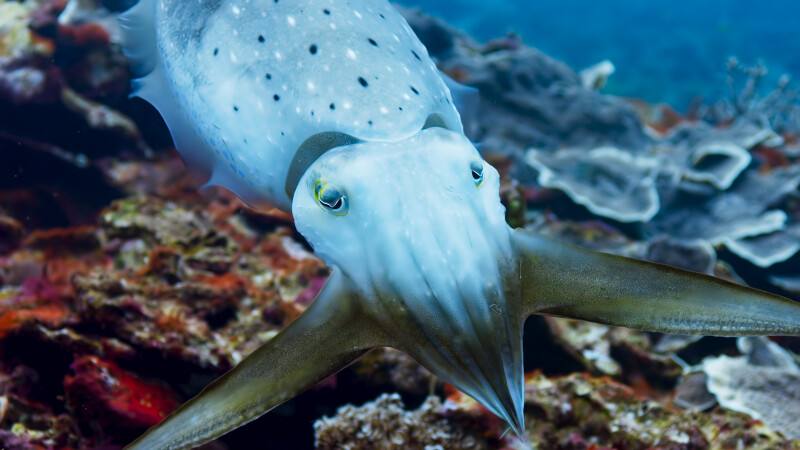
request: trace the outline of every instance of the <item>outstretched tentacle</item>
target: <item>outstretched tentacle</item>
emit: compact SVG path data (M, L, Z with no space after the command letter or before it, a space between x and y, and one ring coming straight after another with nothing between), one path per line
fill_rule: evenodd
M248 422L253 420L345 367L382 342L381 334L361 312L348 278L334 271L313 304L285 329L235 367L206 387L203 391L127 447L129 449L177 449L198 446Z
M540 236L533 235L518 229L512 235L520 269L522 301L528 314L542 314L573 318L612 325L670 333L727 336L756 335L800 335L800 303L766 292L741 286L713 277L658 264L595 252Z

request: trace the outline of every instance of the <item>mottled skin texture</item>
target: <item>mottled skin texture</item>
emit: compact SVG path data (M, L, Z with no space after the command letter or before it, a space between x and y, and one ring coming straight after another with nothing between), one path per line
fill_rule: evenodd
M187 448L202 444L256 418L353 362L373 347L390 346L406 352L445 381L468 393L509 423L514 432L523 437L522 325L529 314L549 314L656 331L721 335L768 334L800 334L800 305L778 296L677 269L588 251L513 229L505 223L497 171L486 163L464 135L451 104L451 97L426 54L412 53L423 69L407 76L432 89L412 101L414 116L385 124L381 134L357 117L365 111L381 114L393 91L370 91L355 77L360 65L344 66L330 82L346 90L356 86L350 119L311 120L310 107L322 99L312 90L290 90L297 109L274 109L260 120L236 120L239 111L209 86L237 91L228 69L206 73L185 63L178 72L179 61L215 57L211 38L222 39L220 32L203 36L221 16L217 12L240 17L244 8L266 8L274 3L199 2L183 12L170 2L159 4L183 19L170 27L170 16L142 7L127 15L128 53L146 74L139 82L139 94L155 103L165 117L180 150L191 166L252 202L256 197L284 207L289 198L297 227L334 272L313 304L291 325L132 444L130 449ZM290 32L307 10L326 18L325 10L356 17L336 23L351 30L324 35L331 50L347 56L347 39L368 40L359 7L371 13L372 23L399 18L385 2L328 1L299 3L281 0L293 13L284 8L272 34L310 59L316 56L302 39L308 34ZM284 191L294 149L313 137L330 131L352 137L331 148L312 148L311 157L292 195ZM137 31L157 33L159 59L147 60L129 40ZM380 36L398 36L397 49L417 48L418 42L412 33L397 34L408 27L401 19ZM217 135L236 147L232 168L224 165L227 156L210 142ZM409 56L400 51L373 55L369 62L384 67ZM252 88L247 105L258 105L277 95L241 81ZM258 16L241 16L252 42L245 49L257 44ZM170 62L170 32L186 40L180 57ZM296 64L289 69L280 65L290 80L306 80L309 72ZM292 144L277 145L264 137L276 131L293 136ZM241 182L251 175L263 178L251 188ZM225 45L243 46L231 32ZM265 70L257 60L243 68Z

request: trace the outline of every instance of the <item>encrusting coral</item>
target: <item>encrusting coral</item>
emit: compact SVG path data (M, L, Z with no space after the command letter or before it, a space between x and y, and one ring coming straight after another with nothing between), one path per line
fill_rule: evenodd
M460 427L448 419L446 411L438 397L428 397L418 409L413 411L405 411L399 394L383 394L374 401L359 407L345 406L339 409L334 417L319 419L314 425L317 448L354 450L378 448L387 449L488 449L487 443L480 430Z

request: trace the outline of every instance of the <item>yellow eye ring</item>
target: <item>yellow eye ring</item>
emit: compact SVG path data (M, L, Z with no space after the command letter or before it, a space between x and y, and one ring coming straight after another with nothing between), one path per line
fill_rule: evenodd
M484 173L483 175L484 170L483 163L479 161L473 161L470 166L472 177L476 187L478 187L482 184L484 177Z
M347 214L349 210L349 198L346 192L337 186L324 183L320 180L315 185L315 197L319 206L332 214L339 216L343 216Z

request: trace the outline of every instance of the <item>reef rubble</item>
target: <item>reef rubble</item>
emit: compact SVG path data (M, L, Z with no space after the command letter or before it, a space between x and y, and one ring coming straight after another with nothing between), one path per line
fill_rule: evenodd
M314 257L284 212L253 210L225 190L203 190L186 172L157 113L142 102L128 99L129 74L117 42L114 18L128 1L29 0L0 3L0 449L119 448L277 333L308 306L328 276L328 269ZM773 290L800 300L800 136L796 91L787 78L767 97L757 95L764 68L728 63L732 97L679 114L668 107L607 95L598 90L612 71L607 63L581 73L529 46L514 33L483 43L418 10L400 9L445 74L479 91L478 111L463 110L466 131L503 175L501 193L511 224L594 249L674 265ZM796 427L779 420L769 402L794 396L799 339L749 340L670 336L548 317L533 317L526 322L526 421L529 443L535 448L800 448ZM387 349L375 351L319 387L212 445L242 448L265 435L278 448L408 448L518 448L520 443L484 408L436 378L405 354Z

